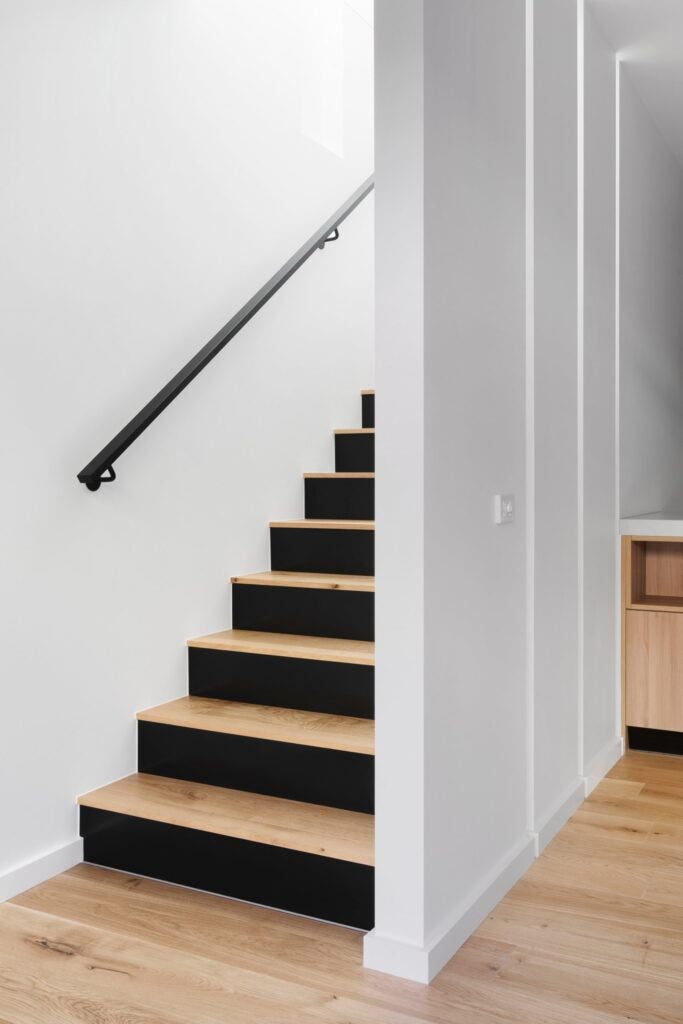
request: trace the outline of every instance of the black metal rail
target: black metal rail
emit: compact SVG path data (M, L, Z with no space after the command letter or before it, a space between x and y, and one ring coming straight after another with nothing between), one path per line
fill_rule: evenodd
M221 330L190 359L185 365L78 474L78 479L91 491L99 490L101 483L115 481L114 463L161 413L215 357L258 311L306 261L317 250L339 237L339 226L374 188L374 180L370 176L336 212L228 322Z

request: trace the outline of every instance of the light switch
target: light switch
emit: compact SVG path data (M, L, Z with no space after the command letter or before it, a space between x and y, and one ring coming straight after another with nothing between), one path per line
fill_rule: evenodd
M498 494L494 496L494 522L499 525L513 523L515 518L514 499L514 494Z

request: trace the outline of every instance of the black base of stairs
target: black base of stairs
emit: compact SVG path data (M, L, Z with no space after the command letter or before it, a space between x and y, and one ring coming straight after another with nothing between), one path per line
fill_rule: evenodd
M310 477L305 479L305 519L339 519L370 520L374 519L374 477Z
M335 472L375 472L375 434L335 434Z
M190 695L366 718L374 718L374 666L358 665L199 648L189 648L189 691Z
M134 817L81 807L81 834L84 838L84 860L90 863L174 883L363 929L372 929L374 921L374 869L370 867Z
M374 756L356 753L140 721L138 725L138 770L143 773L270 795L300 801L367 813L374 812Z
M364 394L362 397L362 426L365 428L375 428L375 394Z
M280 633L362 640L374 640L374 593L362 591L334 590L242 584L235 583L232 587L232 628Z
M275 571L316 572L338 574L374 575L374 530L297 528L276 527L270 529L271 555L271 568Z

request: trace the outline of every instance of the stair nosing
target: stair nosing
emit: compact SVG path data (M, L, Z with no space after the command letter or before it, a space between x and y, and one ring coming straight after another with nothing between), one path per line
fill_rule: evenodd
M275 529L323 529L330 530L334 529L341 530L375 532L375 520L342 520L308 519L304 518L293 520L278 520L269 522L269 527Z
M139 712L135 715L138 721L178 728L192 729L229 736L238 736L279 743L374 757L374 726L372 720L332 714L188 695ZM344 738L333 734L324 735L325 729L315 730L315 721L332 723L336 720L351 732L356 728L367 735L365 739ZM301 723L311 721L310 730L284 720L287 712L298 717ZM258 721L258 713L273 712L271 718L283 720L278 733L278 722ZM245 712L245 720L228 720L231 712ZM177 715L172 714L173 707L181 712ZM211 712L216 712L216 717L212 719ZM371 739L366 738L368 733L372 735ZM193 707L196 711L193 719Z
M335 435L375 435L375 428L362 427L360 428L338 428L333 431Z
M375 479L375 472L321 472L319 473L303 473L304 479Z
M278 588L315 589L340 592L375 592L375 576L364 576L356 574L306 573L291 571L275 571L232 576L230 580L233 585L262 586ZM321 577L316 581L315 576Z
M255 793L141 773L136 773L83 795L78 798L79 806L208 833L372 867L374 862L372 831L374 827L373 815ZM322 823L333 824L333 832L316 840L315 818ZM352 836L354 826L363 833L363 840ZM280 823L268 820L269 812L282 819ZM222 823L217 820L216 804L224 815ZM214 801L214 809L205 807L208 801ZM364 835L369 828L371 836Z
M190 647L294 658L298 659L374 666L374 642L326 637L314 637L296 634L271 633L266 631L228 629L199 637L189 639L186 645ZM309 642L297 647L297 642L303 640ZM262 650L255 650L258 646Z

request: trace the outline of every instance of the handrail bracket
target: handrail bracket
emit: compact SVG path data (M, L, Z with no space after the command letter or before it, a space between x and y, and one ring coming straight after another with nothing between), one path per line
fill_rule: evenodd
M320 251L324 249L326 244L338 240L340 236L340 233L338 227L335 227L333 231L329 236L322 240L319 246Z

